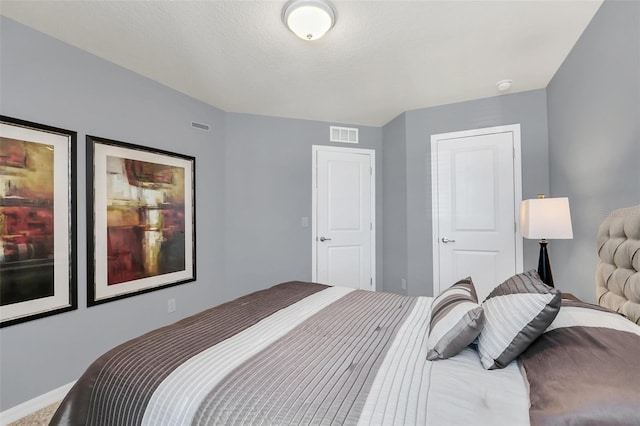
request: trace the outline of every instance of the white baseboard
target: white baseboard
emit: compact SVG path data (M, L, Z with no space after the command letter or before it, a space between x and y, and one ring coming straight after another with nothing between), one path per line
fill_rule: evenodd
M62 386L16 406L6 410L0 413L0 425L5 426L45 407L63 399L75 383L75 381Z

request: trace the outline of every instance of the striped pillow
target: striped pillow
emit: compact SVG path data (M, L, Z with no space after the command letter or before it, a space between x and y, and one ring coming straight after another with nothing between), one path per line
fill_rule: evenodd
M471 277L459 281L436 297L432 305L429 334L427 341L427 360L445 359L453 356L460 352L476 338L481 331L484 321L483 309L478 303L477 295Z
M478 339L478 349L483 367L487 369L504 368L530 345L552 322L560 309L561 293L556 289L548 286L541 281L537 272L534 270L513 276L495 288L489 295L482 304L485 314L485 325Z

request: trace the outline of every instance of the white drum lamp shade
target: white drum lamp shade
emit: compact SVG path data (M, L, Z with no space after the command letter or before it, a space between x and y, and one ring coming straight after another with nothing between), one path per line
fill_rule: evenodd
M561 198L543 198L524 200L521 204L521 232L523 237L530 239L572 239L573 235L571 222L569 202L568 198L565 197Z

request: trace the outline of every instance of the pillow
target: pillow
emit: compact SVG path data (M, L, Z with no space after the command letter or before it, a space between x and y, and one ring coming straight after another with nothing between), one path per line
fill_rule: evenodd
M478 339L478 349L482 365L486 369L504 368L530 345L552 322L560 309L561 293L556 289L548 286L541 281L537 272L534 270L516 275L508 279L493 290L482 304L485 314L485 325Z
M483 309L478 303L477 295L471 278L467 277L445 290L433 300L430 322L429 335L427 341L427 360L445 359L453 356L460 352L476 338L481 331L484 321Z

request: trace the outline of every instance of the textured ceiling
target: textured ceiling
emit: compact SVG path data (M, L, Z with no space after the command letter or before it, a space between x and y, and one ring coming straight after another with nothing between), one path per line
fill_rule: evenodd
M497 95L496 81L513 78L511 93L542 88L546 86L601 4L602 0L546 1L394 1L333 1L338 15L336 26L323 38L312 42L303 41L287 30L281 22L281 11L285 1L180 1L4 1L0 2L1 14L226 111L364 125L382 126L404 111Z

